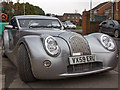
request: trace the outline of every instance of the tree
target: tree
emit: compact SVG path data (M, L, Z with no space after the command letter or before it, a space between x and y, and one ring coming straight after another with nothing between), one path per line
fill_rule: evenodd
M3 7L2 9L2 13L4 13L8 15L8 20L6 21L10 21L11 18L16 15L23 15L24 13L24 3L19 3L20 0L17 0L18 2L14 4L10 4L10 2L5 2L5 1L1 3ZM30 5L27 1L27 3L25 3L25 12L26 10L25 14L28 15L45 15L45 12L42 10L43 9L37 6L35 6L31 4Z
M42 9L37 6L32 6L34 5L30 4L28 3L29 2L25 3L25 15L45 15L45 13ZM16 11L16 14L20 13L19 14L21 13L22 15L24 11L23 5L24 7L24 3L16 3L15 2L14 7Z
M13 15L12 11L13 5L12 7L10 3L9 5L9 3L4 1L4 2L1 3L3 8L2 9L2 13L3 13L7 14L8 18L7 22L8 21L9 21Z

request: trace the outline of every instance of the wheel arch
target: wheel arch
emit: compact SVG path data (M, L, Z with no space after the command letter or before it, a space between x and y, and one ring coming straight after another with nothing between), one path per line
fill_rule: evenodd
M40 39L40 36L36 36L36 35L25 36L21 38L20 40L18 41L18 43L17 43L17 51L20 46L21 45L23 44L25 47L28 53L29 59L30 60L31 69L34 76L35 77L34 73L33 62L34 62L34 59L37 56L36 53L38 53L38 51L36 51L36 53L35 52L33 52L34 51L34 47L36 49L40 47L39 45L41 45L41 44L39 44L39 43L42 43L41 39ZM38 45L37 45L38 42ZM33 41L34 40L34 41ZM39 41L38 40L39 40ZM39 47L38 47L39 46ZM43 46L42 47L43 47ZM34 53L35 53L35 54ZM18 65L17 65L18 66Z
M35 47L32 47L31 42L31 37L32 39L35 38L40 38L40 35L39 37L34 35L35 36L31 35L29 36L25 36L21 38L18 42L17 47L19 48L21 44L22 46L22 43L25 47L28 53L30 61L30 64L32 64L32 60L31 55L32 57L32 52L31 48L33 48ZM34 42L33 41L33 43L34 43Z
M2 36L1 39L3 39L4 46L6 50L9 50L9 34L7 30L5 30L2 32Z
M28 49L25 44L21 43L19 48L18 51L17 56L18 54L18 59L17 64L19 65L17 65L19 73L21 80L23 80L25 82L35 81L36 79L34 76L32 69L31 60L29 59L31 59L29 55ZM28 68L27 70L25 69Z

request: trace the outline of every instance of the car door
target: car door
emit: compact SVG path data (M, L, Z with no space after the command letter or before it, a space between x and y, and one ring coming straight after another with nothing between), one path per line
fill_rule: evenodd
M100 28L104 34L106 31L107 25L107 21L105 21L101 23Z
M10 29L9 32L9 40L10 50L14 49L15 46L19 38L19 31L17 23L15 18L14 18L10 21L10 25L14 26L13 27L13 29Z
M107 29L107 33L112 34L113 33L115 24L111 21L113 20L109 20L108 23Z
M120 30L120 25L118 21L114 20L113 19L114 27L113 33L115 30Z

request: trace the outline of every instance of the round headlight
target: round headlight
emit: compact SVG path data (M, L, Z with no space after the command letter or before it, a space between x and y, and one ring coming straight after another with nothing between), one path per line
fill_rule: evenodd
M55 56L59 54L60 53L60 49L57 43L57 42L54 37L50 36L48 36L45 40L45 46L46 50L48 53L49 54L53 56Z
M109 50L115 50L115 43L113 39L107 35L102 35L101 38L101 42L104 47Z

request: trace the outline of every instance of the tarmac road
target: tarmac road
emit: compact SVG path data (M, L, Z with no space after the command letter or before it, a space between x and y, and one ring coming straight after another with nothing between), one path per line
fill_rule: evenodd
M3 79L3 87L8 88L32 88L30 89L35 88L118 88L118 67L114 68L116 69L108 72L107 72L96 74L89 75L80 77L70 78L65 79L61 80L40 80L35 82L29 83L25 83L20 80L18 73L15 66L10 62L8 58L2 58L2 61L3 65L2 63ZM117 42L119 51L120 51L120 37L119 39L115 38L114 38L116 41ZM120 58L120 55L119 56Z

